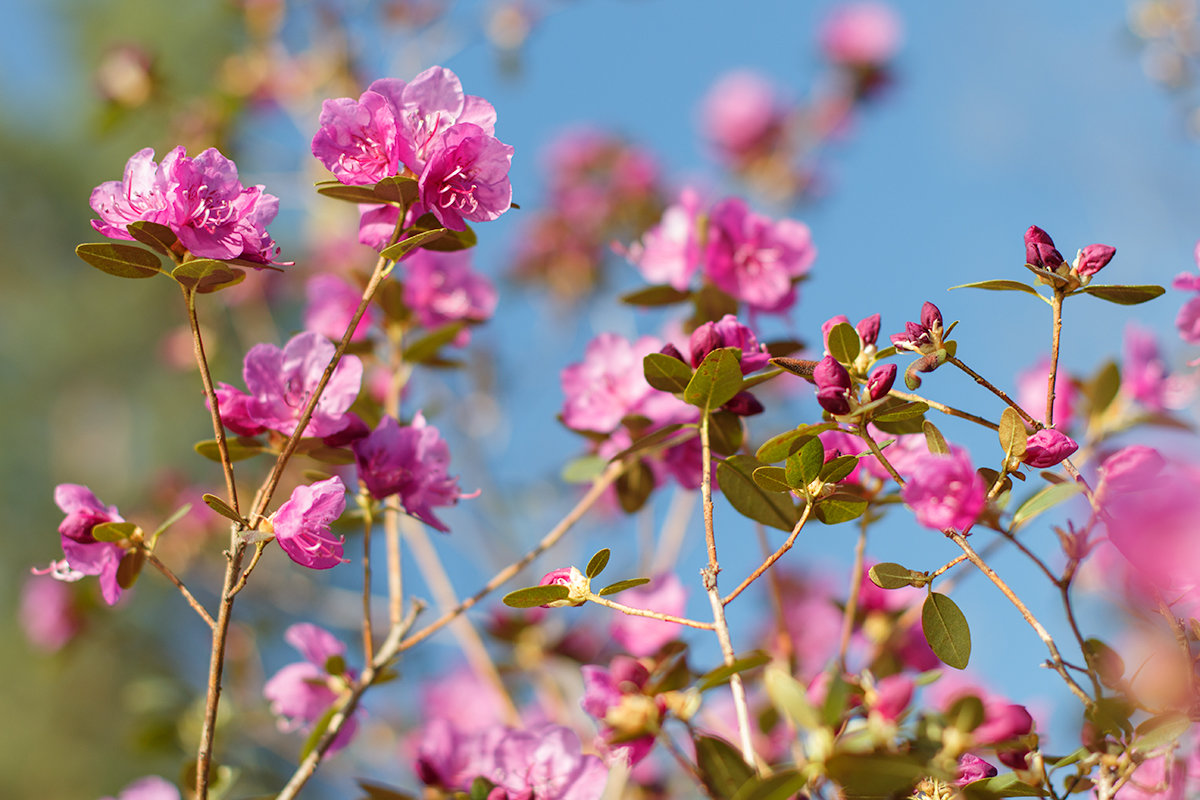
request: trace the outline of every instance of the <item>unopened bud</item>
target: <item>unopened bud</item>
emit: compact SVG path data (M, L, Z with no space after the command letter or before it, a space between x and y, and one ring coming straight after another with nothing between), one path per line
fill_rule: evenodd
M1055 247L1053 240L1045 231L1036 226L1030 226L1024 236L1024 240L1026 251L1026 263L1034 266L1046 268L1053 270L1064 262L1062 255Z
M1089 276L1095 274L1112 260L1116 252L1114 247L1102 244L1091 244L1081 250L1077 259L1076 270L1080 276Z

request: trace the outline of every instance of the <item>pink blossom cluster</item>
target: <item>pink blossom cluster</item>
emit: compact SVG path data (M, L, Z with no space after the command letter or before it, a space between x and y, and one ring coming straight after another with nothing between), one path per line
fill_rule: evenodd
M312 154L346 185L373 185L390 176L411 175L418 180L418 202L409 212L412 220L431 212L444 227L463 231L467 221L487 221L496 219L511 206L512 191L508 173L514 148L494 137L496 114L492 105L482 98L464 93L461 82L453 72L442 67L430 67L408 82L391 78L374 81L358 99L344 98L324 100L320 117L320 127L312 142Z
M658 217L662 210L660 169L648 152L607 131L581 126L561 132L547 148L544 169L547 199L544 207L527 213L515 258L514 272L520 277L546 284L558 297L575 298L596 284L601 276L612 240L626 240L641 235Z
M1181 273L1174 280L1172 284L1173 288L1196 293L1182 306L1176 317L1176 326L1182 339L1189 344L1200 344L1200 275L1192 273ZM1200 268L1200 242L1197 242L1193 254L1196 264Z
M277 717L279 730L286 732L308 729L321 718L358 675L344 665L345 645L326 630L310 623L296 623L285 630L284 639L302 655L303 661L286 665L266 682L262 693L269 703L271 713ZM344 722L330 748L330 753L340 750L352 740L364 713L360 708Z
M704 211L698 194L691 190L683 190L676 204L667 208L660 223L627 249L626 255L650 283L666 284L682 291L689 289L696 273L752 310L781 314L788 312L797 300L796 282L806 274L816 256L809 229L803 223L790 219L774 220L752 211L742 199L734 197L723 199Z
M142 149L128 160L122 181L103 182L92 192L90 204L101 219L91 221L97 231L110 238L132 240L128 227L133 222L142 221L165 225L176 235L181 246L196 257L223 260L237 259L254 264L270 264L279 251L266 229L278 212L278 198L263 191L263 186L246 187L239 181L236 164L211 147L194 158L186 157L184 147L174 148L158 165L150 148Z
M461 321L471 324L481 323L491 318L498 304L498 293L492 281L472 268L469 251L439 252L419 249L403 261L404 302L414 313L422 326L430 329L452 322ZM465 326L453 341L454 346L463 347L470 342L470 330Z

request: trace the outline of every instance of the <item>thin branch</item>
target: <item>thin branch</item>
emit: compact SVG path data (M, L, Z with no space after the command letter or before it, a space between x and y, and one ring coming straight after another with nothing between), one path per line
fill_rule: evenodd
M812 503L806 503L800 518L794 526L787 540L776 550L772 553L746 578L729 594L721 599L721 605L726 606L760 577L793 546L799 534L805 525L811 513Z
M249 576L257 566L262 557L268 543L268 541L261 541L256 543L255 550L247 567L242 572L238 580L229 593L230 598L234 597L245 588Z
M1047 381L1047 390L1045 423L1047 427L1053 426L1054 405L1056 394L1056 383L1062 326L1063 294L1061 288L1055 286L1051 303L1053 320L1052 327L1052 343L1050 364Z
M868 528L867 515L861 517L859 537L856 545L854 562L851 575L849 596L844 610L838 656L838 663L840 672L846 672L846 658L852 636L854 619L857 613L859 599L863 577L863 569L865 557L865 548Z
M146 559L163 574L180 592L184 598L210 628L214 629L216 624L209 613L192 594L182 582L153 552L146 551Z
M372 574L371 569L371 533L374 526L374 521L372 516L369 512L364 514L363 545L363 580L362 603L362 618L361 629L363 645L364 660L367 664L374 660L374 635L372 626L371 603Z
M1017 412L1023 420L1037 431L1045 427L1042 423L1031 416L1018 404L1010 398L1007 394L955 357L951 356L947 358L947 362L954 365L974 379L976 383L991 392Z
M193 342L193 350L200 373L203 386L210 410L211 417L231 507L240 514L236 485L224 427L220 415L219 407L203 344L195 303L195 291L182 286Z
M970 421L995 431L999 429L998 424L979 416L930 399L914 393L905 392L893 389L888 394L907 401L924 403L930 407L943 413Z
M594 593L588 593L587 600L632 616L638 616L677 624L701 630L715 630L714 624L710 622L702 622L655 611L635 608L613 601Z

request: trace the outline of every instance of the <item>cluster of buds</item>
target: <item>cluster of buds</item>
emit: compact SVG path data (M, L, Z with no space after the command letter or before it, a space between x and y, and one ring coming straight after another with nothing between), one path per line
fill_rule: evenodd
M817 387L817 399L822 408L836 416L855 414L868 404L875 403L887 397L895 380L897 369L896 364L885 364L871 369L876 359L876 344L880 328L880 318L877 313L860 321L853 329L853 334L845 333L842 338L852 338L857 335L857 348L851 347L849 351L838 350L845 363L830 353L813 367L812 377ZM843 317L834 317L823 326L827 344L833 331L839 328L850 330L849 322Z
M1039 278L1039 283L1044 283L1068 292L1090 283L1092 277L1111 261L1116 251L1114 247L1102 244L1091 244L1078 251L1074 261L1068 264L1055 245L1048 233L1036 226L1030 226L1024 234L1026 264Z
M953 355L954 348L952 342L947 342L946 337L954 326L944 327L942 315L938 307L930 302L925 302L922 307L919 322L905 322L906 329L904 333L891 335L890 340L897 350L906 350L917 353L921 356L906 369L905 384L912 390L919 389L921 382L917 372L931 372Z

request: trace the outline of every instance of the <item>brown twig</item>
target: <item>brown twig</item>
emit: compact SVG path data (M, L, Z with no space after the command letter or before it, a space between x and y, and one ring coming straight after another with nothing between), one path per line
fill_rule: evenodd
M206 609L199 602L176 575L152 552L146 551L146 559L155 567L179 590L183 597L209 627L211 629L215 628L216 623Z
M787 540L776 550L767 557L760 565L731 592L720 600L723 606L727 605L760 577L793 546L799 534L805 525L811 513L812 503L806 503L800 518L794 526Z

